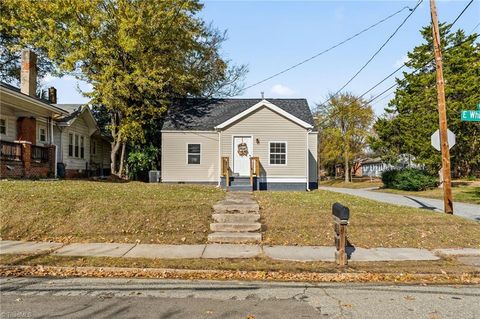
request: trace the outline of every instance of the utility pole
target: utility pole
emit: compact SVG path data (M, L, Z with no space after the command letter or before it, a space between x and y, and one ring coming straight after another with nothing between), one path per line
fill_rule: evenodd
M442 159L443 186L444 196L444 213L453 214L453 202L451 184L451 176L450 157L448 141L447 126L446 109L445 94L443 74L443 67L441 47L440 34L435 0L430 0L430 5L432 22L433 40L436 68L437 90L437 94L439 117L439 123L440 139Z

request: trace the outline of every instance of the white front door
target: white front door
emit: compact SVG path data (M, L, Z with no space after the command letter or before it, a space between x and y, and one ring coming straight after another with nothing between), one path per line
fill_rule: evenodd
M252 137L248 136L234 136L233 141L233 173L239 176L250 176L250 157L253 156L252 152L253 148Z

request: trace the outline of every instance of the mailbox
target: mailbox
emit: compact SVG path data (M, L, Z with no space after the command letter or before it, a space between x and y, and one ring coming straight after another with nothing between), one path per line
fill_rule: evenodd
M348 207L343 206L339 203L335 203L332 207L332 213L334 221L335 239L335 245L336 249L335 254L335 259L336 263L340 266L346 266L347 264L346 246L347 240L346 241L347 231L347 227L350 215Z

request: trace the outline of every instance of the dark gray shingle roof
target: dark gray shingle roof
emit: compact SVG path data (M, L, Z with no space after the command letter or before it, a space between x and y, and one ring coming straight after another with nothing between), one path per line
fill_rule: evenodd
M57 119L57 122L64 123L66 123L73 119L77 117L81 114L82 106L85 104L55 104L55 106L64 110L70 113L70 114Z
M244 111L263 100L261 99L192 99L184 99L176 101L170 108L166 116L163 128L165 130L214 130L214 127L228 120L238 114ZM266 100L303 121L315 126L312 114L306 99L266 99Z

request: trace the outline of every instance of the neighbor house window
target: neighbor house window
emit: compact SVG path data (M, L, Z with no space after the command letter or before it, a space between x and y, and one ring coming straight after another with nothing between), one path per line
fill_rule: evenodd
M75 157L79 157L79 135L76 135L75 133L75 147L74 145L75 153Z
M188 164L200 164L201 152L201 145L199 144L188 144L187 147Z
M7 129L6 126L6 120L4 119L0 119L0 134L6 134Z
M74 153L73 154L74 143L74 139L73 134L70 133L69 136L68 154L68 155L72 157L73 157Z
M83 160L84 156L84 138L82 135L80 138L80 156Z
M96 141L91 141L91 151L92 155L96 155Z
M269 159L270 165L286 165L286 143L284 142L270 142L269 145Z
M40 128L39 129L39 141L42 142L46 142L46 129L42 127Z

